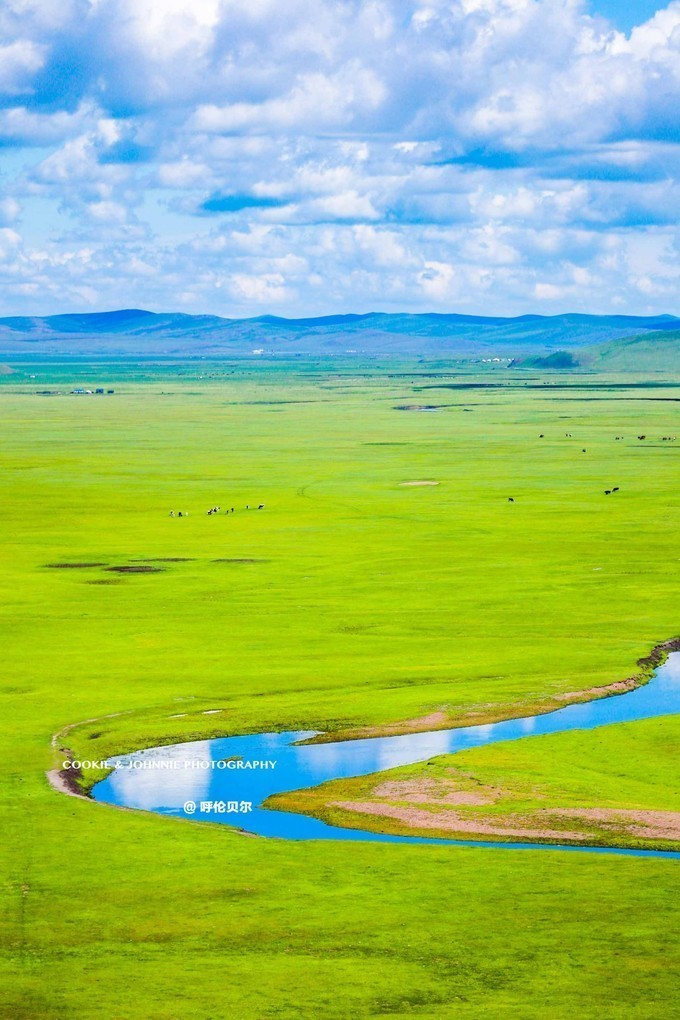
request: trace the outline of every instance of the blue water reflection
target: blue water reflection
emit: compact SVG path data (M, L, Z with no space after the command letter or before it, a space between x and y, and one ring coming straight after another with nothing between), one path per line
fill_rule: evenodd
M186 743L150 749L112 759L119 767L92 790L97 801L187 818L186 802L195 802L194 820L225 823L262 836L301 840L318 839L445 844L523 849L556 849L551 845L451 840L389 835L331 826L308 816L262 808L263 801L273 794L315 786L332 779L361 776L492 743L624 722L680 712L680 652L673 652L648 684L622 695L569 706L548 714L456 729L320 744L298 744L313 732L268 733ZM568 846L560 848L575 851L659 856L653 851ZM248 812L218 813L200 806L220 802L253 806ZM680 853L664 852L660 856L680 858Z

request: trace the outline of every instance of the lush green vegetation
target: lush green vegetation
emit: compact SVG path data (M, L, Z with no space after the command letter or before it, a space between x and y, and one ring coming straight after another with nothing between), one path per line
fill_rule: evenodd
M217 368L211 380L164 369L142 385L128 365L112 397L36 396L57 381L47 371L28 387L3 376L0 610L2 614L3 842L7 848L3 1017L89 1020L181 1020L344 1017L664 1017L673 1015L677 976L668 935L677 927L678 871L673 861L423 847L289 844L248 839L214 827L121 811L58 795L43 775L56 761L50 737L71 723L96 720L67 734L70 746L91 756L179 738L301 725L338 731L390 725L441 711L449 721L499 717L635 673L637 659L677 631L677 445L660 441L676 424L675 390L595 386L566 390L496 373L497 387L425 390L424 385L457 384L454 370L420 365L355 366L333 374L320 365ZM114 376L81 365L71 379L105 386ZM106 568L143 564L160 568L156 573L122 574ZM441 405L437 412L394 409L425 404ZM238 512L205 517L215 503ZM169 509L190 511L188 519L169 518Z

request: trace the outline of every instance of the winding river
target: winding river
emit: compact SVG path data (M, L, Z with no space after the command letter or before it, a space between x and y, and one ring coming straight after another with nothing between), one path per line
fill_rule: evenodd
M636 720L680 712L680 652L675 651L656 670L650 682L627 693L585 703L575 703L547 714L464 728L318 744L299 744L314 732L265 733L192 742L148 749L109 760L115 770L93 788L92 797L99 802L203 821L223 823L260 836L300 840L323 839L401 843L444 844L505 849L568 850L572 852L607 853L680 859L680 852L548 844L442 839L391 835L329 825L312 817L261 807L270 795L316 786L329 780L365 775L488 744Z

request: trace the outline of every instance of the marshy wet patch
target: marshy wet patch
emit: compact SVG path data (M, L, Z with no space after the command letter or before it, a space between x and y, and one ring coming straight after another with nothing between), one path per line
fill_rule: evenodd
M189 557L168 556L166 557L146 557L142 559L136 559L131 562L136 563L142 563L146 564L161 563L172 563L195 562L195 558Z
M164 568L147 563L137 563L135 564L109 566L105 568L108 571L120 574L146 574L163 572Z
M399 411L424 412L433 412L441 410L449 405L412 404L405 404L403 405L395 405L393 409Z
M83 569L102 568L107 567L107 562L63 562L61 563L51 563L45 564L45 567L49 569Z
M649 397L627 396L620 397L618 396L599 396L595 397L571 397L561 398L565 401L570 400L577 402L595 402L599 401L610 402L622 401L635 402L645 401L658 402L680 402L680 398L676 397Z
M287 399L279 399L277 400L258 400L238 401L224 402L225 406L235 405L238 406L264 406L291 405L320 403L329 401L323 401L308 399L289 400Z
M241 557L239 558L220 558L214 559L210 562L216 563L240 565L238 564L263 564L271 561L264 559Z

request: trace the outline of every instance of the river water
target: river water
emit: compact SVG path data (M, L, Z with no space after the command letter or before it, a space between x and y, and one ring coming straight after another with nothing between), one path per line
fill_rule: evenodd
M567 706L551 713L464 728L318 744L299 744L314 732L266 733L198 741L148 749L109 760L116 769L93 788L92 795L96 801L196 820L230 825L261 836L300 840L320 839L465 845L507 849L562 850L680 858L680 852L470 840L466 841L390 835L328 825L319 820L299 814L262 808L263 801L270 795L315 786L333 779L365 775L488 744L631 721L680 712L680 652L672 652L648 684L621 695Z

